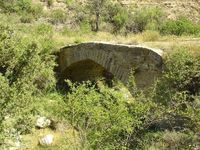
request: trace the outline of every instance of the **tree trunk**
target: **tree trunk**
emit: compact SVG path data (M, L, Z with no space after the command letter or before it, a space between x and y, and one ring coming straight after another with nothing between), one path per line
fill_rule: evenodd
M100 16L99 12L96 12L96 17L95 28L95 32L98 32L99 30L99 20Z

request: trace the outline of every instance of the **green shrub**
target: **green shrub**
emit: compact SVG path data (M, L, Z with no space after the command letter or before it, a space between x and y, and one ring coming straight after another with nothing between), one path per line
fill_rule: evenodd
M51 19L53 20L51 20L53 24L64 23L66 20L66 15L64 11L65 10L59 9L55 9L57 10L53 10L51 13Z
M62 107L62 115L70 121L71 125L77 128L80 132L82 139L85 139L82 144L87 145L92 148L97 147L101 149L114 149L116 148L121 149L124 145L127 138L130 134L132 130L132 118L128 111L128 109L126 106L126 102L121 94L116 91L111 90L106 87L102 88L99 92L92 83L86 82L80 85L73 84L68 81L71 90L68 94L65 100L65 104Z
M128 20L128 14L127 9L122 6L118 3L114 4L111 4L107 6L108 11L107 18L106 18L108 22L112 23L112 24L114 28L114 32L118 32L124 27L125 27L126 24Z
M168 122L170 122L172 129L184 130L187 129L195 132L197 129L200 116L199 115L199 107L194 100L199 97L200 89L200 65L199 59L194 56L185 50L178 50L171 54L167 58L165 62L165 70L160 80L156 83L154 91L152 92L153 98L155 102L164 106L168 115L165 116L168 118ZM170 124L168 123L165 121L166 124Z
M23 14L20 19L21 22L24 23L31 23L34 19L34 17L30 14Z
M53 4L53 0L46 0L48 8L49 6L50 8Z
M40 24L38 25L37 25L36 29L36 33L40 35L45 36L46 35L48 37L52 37L53 35L53 29L52 25L48 24Z
M90 24L86 21L84 20L80 22L80 25L79 23L81 33L87 33L91 32L90 28Z
M65 4L68 6L72 4L74 1L75 0L65 0Z
M145 30L145 29L152 30L158 30L160 27L165 18L165 16L161 8L157 7L143 7L145 8L141 8L137 10L136 10L134 14L129 16L129 22L127 24L127 30L134 32L141 32Z
M15 10L18 12L27 12L31 11L31 7L32 1L30 0L17 0L14 5L15 5Z
M0 1L0 8L1 8L3 12L7 13L11 13L16 11L15 8L15 0L12 0L8 1Z
M192 22L186 18L185 17L181 17L176 20L169 20L164 23L161 27L160 32L163 34L172 34L180 36L185 34L188 35L198 35L200 32L200 25L196 24Z
M31 7L30 13L36 18L38 18L43 15L43 6L39 4L32 4Z
M29 16L31 15L35 18L37 18L41 16L43 12L43 7L39 4L33 4L31 0L11 0L4 2L0 2L0 8L2 8L3 12L8 13L14 13L14 12L24 16L24 18L27 17L25 18L29 18L24 15L24 13L25 14Z
M54 58L51 54L50 50L47 51L48 48L52 48L44 45L41 39L35 40L33 36L29 37L24 37L20 34L12 29L12 27L5 25L0 24L0 72L0 105L1 112L0 117L0 128L5 126L9 126L5 129L11 130L15 124L20 133L25 133L30 131L31 126L31 122L28 122L29 118L26 122L22 121L29 116L31 116L31 112L33 108L34 96L38 95L41 93L45 93L48 91L53 89L55 85L55 81L53 69L55 65ZM9 121L4 117L8 116L12 120L16 120L10 126ZM22 116L21 119L17 117ZM4 131L1 132L3 135Z
M200 90L200 65L199 59L194 56L187 51L185 50L178 50L173 53L166 59L165 64L166 65L165 72L163 75L162 79L159 81L158 86L157 92L159 92L158 95L161 94L162 98L160 96L159 101L165 101L166 103L170 102L170 100L173 95L172 93L179 92L186 92L188 96L190 96L198 94Z
M1 1L0 4L0 8L4 11L2 12L8 13L19 12L23 12L29 10L30 10L31 6L31 0L10 0L8 1Z

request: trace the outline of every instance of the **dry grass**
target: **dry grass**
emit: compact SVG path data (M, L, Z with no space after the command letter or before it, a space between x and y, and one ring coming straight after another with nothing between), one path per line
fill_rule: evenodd
M182 47L196 53L200 53L200 38L195 38L192 36L180 36L182 37L172 35L164 36L160 35L158 32L154 31L146 31L142 33L137 34L119 35L121 34L116 35L106 32L96 32L98 33L89 32L83 33L79 31L76 32L74 31L71 32L73 33L63 34L60 32L55 32L53 39L56 41L58 49L63 46L70 44L77 43L92 41L104 41L113 43L128 44L136 45L138 44L161 49L165 51L166 52L170 52L174 50L174 49L178 47Z

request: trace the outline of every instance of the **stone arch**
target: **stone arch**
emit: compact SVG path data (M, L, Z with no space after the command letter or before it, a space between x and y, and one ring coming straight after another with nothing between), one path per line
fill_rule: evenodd
M140 83L140 80L145 80L145 75L147 79L149 75L151 77L147 81L157 76L157 73L161 72L162 68L162 50L153 49L141 46L133 45L114 44L99 42L91 42L87 43L83 43L75 45L71 45L61 48L59 55L59 65L61 74L63 74L67 67L77 62L89 59L97 63L113 74L113 75L124 83L126 83L131 69L133 68L135 71L138 83L139 84L144 84L140 86L145 86L146 82ZM143 76L144 79L139 78Z

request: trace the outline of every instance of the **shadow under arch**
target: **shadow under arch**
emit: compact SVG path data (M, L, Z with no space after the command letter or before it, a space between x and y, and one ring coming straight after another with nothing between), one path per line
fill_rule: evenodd
M111 86L114 75L101 65L94 61L90 59L85 59L77 62L73 63L64 70L61 75L60 82L64 87L64 80L67 79L71 80L72 82L76 82L80 83L84 81L88 81L88 80L92 82L96 82L98 80L103 78L108 85Z

